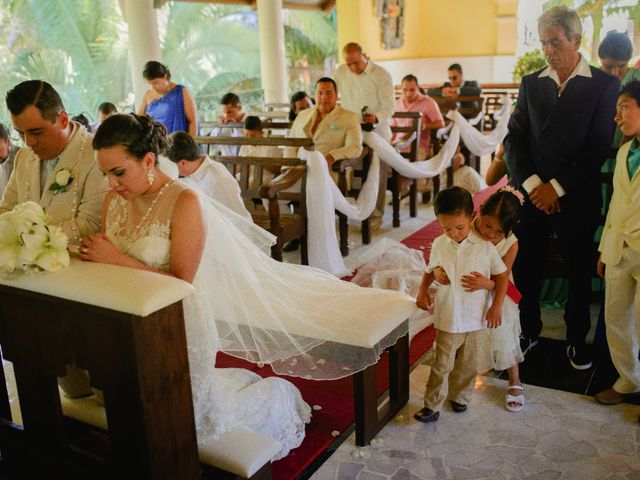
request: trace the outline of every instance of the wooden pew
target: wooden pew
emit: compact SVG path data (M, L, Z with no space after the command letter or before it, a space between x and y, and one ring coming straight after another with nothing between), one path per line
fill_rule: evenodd
M272 247L272 258L282 262L282 249L285 244L295 239L300 239L301 249L301 264L308 264L306 192L306 162L297 158L275 158L228 156L211 155L212 159L224 163L233 175L238 179L242 197L248 202L254 223L271 232L278 240ZM309 139L296 139L277 137L195 137L196 143L206 146L207 150L215 149L215 145L264 145L280 147L302 147L313 150L313 141ZM294 202L294 213L281 212L278 200L282 200ZM269 180L264 178L264 172L270 168L276 171L283 169L283 173ZM269 210L265 212L260 203L257 209L254 201L258 199L269 199ZM300 188L292 189L297 183Z
M397 126L391 126L392 134L402 134L406 136L406 140L397 145L396 148L402 156L412 162L418 161L420 138L422 131L422 112L395 112L392 118L405 119L411 119L411 124L403 127ZM392 174L388 181L388 188L392 193L393 221L393 227L400 227L400 204L402 197L402 187L403 183L410 182L409 192L410 206L410 216L414 218L417 214L417 179L408 179L392 169ZM411 147L409 152L401 152L400 150L407 146Z

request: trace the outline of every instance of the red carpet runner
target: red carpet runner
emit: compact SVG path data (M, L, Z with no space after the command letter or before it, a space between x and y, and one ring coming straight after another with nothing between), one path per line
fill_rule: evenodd
M294 480L335 440L331 432L344 432L354 421L352 394L353 390L351 378L332 381L315 381L286 377L299 388L305 401L312 406L321 406L320 410L314 410L311 423L307 425L305 438L301 446L294 450L285 458L273 463L273 480ZM406 238L401 242L412 248L422 249L427 261L431 244L436 237L442 233L441 227L434 221ZM435 338L435 330L430 327L415 336L410 345L410 363L412 367L432 345ZM266 377L275 375L270 367L259 368L257 365L219 353L216 366L246 368ZM378 375L378 393L382 394L388 387L387 360L386 353L379 362ZM492 193L503 183L479 193L473 198L476 208Z

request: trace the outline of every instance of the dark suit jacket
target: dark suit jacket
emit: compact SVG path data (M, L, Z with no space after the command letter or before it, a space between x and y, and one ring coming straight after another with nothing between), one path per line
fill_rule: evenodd
M544 183L555 178L566 192L566 197L575 198L576 193L587 203L594 207L600 203L600 169L610 150L614 129L614 119L616 102L620 87L618 79L591 66L592 78L577 76L570 80L561 96L557 98L557 84L549 77L538 77L542 70L523 77L515 109L509 121L509 132L504 141L508 166L512 174L512 181L518 187L533 174L537 174Z

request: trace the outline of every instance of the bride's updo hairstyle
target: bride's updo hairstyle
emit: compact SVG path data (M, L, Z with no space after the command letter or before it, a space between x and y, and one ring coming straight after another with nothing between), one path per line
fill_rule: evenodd
M169 146L167 131L164 126L147 115L132 114L114 114L102 122L95 135L92 144L95 151L120 145L124 147L128 155L141 159L149 152L154 153L157 165L158 155L165 152Z

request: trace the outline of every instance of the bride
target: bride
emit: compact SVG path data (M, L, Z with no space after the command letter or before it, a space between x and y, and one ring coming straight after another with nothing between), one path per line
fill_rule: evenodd
M357 339L366 324L375 329L380 318L407 318L415 309L414 299L397 292L358 287L314 268L275 262L266 253L274 240L272 235L247 221L214 200L204 198L161 172L157 166L157 156L169 146L165 128L145 115L113 115L100 125L93 142L100 170L107 176L110 188L104 203L100 233L83 239L79 252L82 260L113 264L163 273L193 283L196 293L183 301L191 380L198 442L205 443L236 427L243 427L269 436L279 441L283 448L273 459L282 458L304 439L304 425L310 421L310 409L295 386L280 377L265 378L244 369L214 368L216 353L220 351L255 362L268 363L278 373L322 380L348 376L376 362L380 352L407 331L396 329L375 346L354 347L339 341L344 338Z

